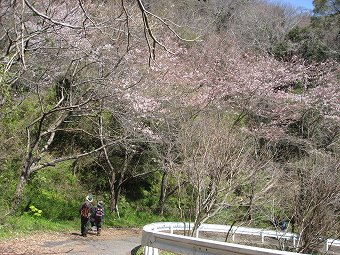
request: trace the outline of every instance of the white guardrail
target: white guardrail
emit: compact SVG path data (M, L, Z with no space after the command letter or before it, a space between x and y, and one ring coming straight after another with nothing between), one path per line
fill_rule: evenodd
M332 239L327 239L325 245L325 249L326 253L328 251L330 246L336 246L340 247L340 240Z
M290 233L258 229L254 228L240 227L235 226L233 227L225 225L207 224L202 224L198 229L195 237L186 236L174 234L174 231L188 231L192 230L193 224L181 222L161 222L159 223L155 223L144 226L142 236L142 240L141 244L145 246L144 253L146 255L159 255L158 249L174 252L179 254L198 255L261 255L285 255L302 254L300 253L289 252L250 246L236 244L210 240L199 238L199 234L202 232L211 232L230 233L233 241L235 240L235 236L236 234L260 236L263 243L265 237L273 237L279 239L292 239L294 247L298 238L298 235ZM328 250L330 244L336 246L340 246L340 240L328 239L326 242L325 249Z

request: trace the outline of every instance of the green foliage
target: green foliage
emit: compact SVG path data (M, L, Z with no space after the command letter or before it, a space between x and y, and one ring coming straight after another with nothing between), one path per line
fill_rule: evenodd
M53 221L49 219L45 219L44 217L36 217L29 214L24 214L20 216L9 216L3 217L0 221L0 240L3 239L15 237L24 235L31 234L38 231L62 231L76 229L80 223L77 221L62 221L64 220Z
M289 133L294 135L300 138L307 139L311 142L313 142L313 146L317 148L321 148L332 151L336 150L336 146L334 146L339 136L338 133L339 128L339 124L335 121L327 119L323 117L318 109L310 108L302 111L299 119L289 125L288 128Z
M38 217L42 216L42 210L41 210L37 208L33 205L30 205L29 207L29 211L25 213L32 215L36 217Z
M2 108L3 119L1 124L3 125L3 131L8 132L15 134L22 131L30 122L37 118L40 111L39 103L38 97L33 95L20 102L22 103L17 105L11 104L6 107Z
M315 16L311 18L311 24L306 27L302 27L296 26L287 33L284 40L276 44L273 49L274 56L285 61L290 60L295 55L299 56L310 61L324 61L327 59L339 59L339 47L338 40L336 36L339 32L339 27L340 23L339 14L335 14L337 15L321 16L323 17Z
M280 59L284 59L288 57L290 53L289 52L289 45L287 41L283 41L285 42L281 42L274 46L273 53L276 58Z
M93 157L85 157L87 158L82 158L76 162L75 161L74 171L77 173L79 181L90 190L94 192L94 193L101 192L109 191L109 186L107 180L107 176L104 169L100 166L97 163L97 158Z
M160 187L159 183L160 177L159 173L156 172L151 174L146 175L141 178L134 178L128 181L124 186L125 190L124 193L129 200L134 201L139 201L143 207L144 206L145 206L149 208L155 206L156 203L158 199L158 196ZM129 187L136 187L132 190L126 188ZM150 170L152 169L151 167Z
M70 130L66 132L62 130L56 132L56 134L52 144L51 145L51 150L53 150L55 154L60 155L69 155L77 151L89 151L94 148L99 146L100 141L92 136L86 135L82 132L76 131L70 131L80 129L86 130L86 132L95 134L97 130L93 123L93 119L84 117L84 118L80 117L78 118L74 118L68 123L62 127Z
M340 12L340 1L338 0L313 0L314 9L313 10L314 13L320 15L326 15L338 13Z
M249 208L246 206L231 206L221 211L215 216L210 219L209 218L209 223L219 224L226 225L230 225L236 222L236 225L240 225L248 221L249 215Z
M73 162L63 162L52 168L47 168L35 174L34 178L30 181L29 186L25 194L26 210L30 212L32 204L43 211L42 217L47 219L62 220L72 220L79 217L79 207L83 199L85 192L83 188L70 168Z
M135 255L143 255L144 253L144 248L145 248L144 246L140 246L136 252ZM158 251L161 252L158 254L163 255L176 255L176 253L169 252L167 251L162 250Z
M327 47L320 42L319 42L315 40L309 40L311 41L306 41L302 43L300 48L298 52L299 53L303 56L302 57L308 60L311 60L322 61L328 58L328 56Z
M304 89L301 82L299 82L296 84L297 85L293 87L292 93L295 94L302 94L304 91Z
M120 217L111 215L105 216L105 225L112 226L136 227L141 227L145 225L149 224L153 222L168 221L178 221L179 219L174 215L163 215L155 214L152 209L147 207L143 206L143 202L139 201L129 201L122 195L120 202Z
M160 253L162 255L175 255L177 254L172 252L166 251L161 250Z
M308 29L306 28L302 28L298 26L297 26L290 30L286 36L286 38L290 40L291 42L296 43L297 43L303 40L308 38Z
M145 247L144 246L140 246L136 252L135 255L144 255L144 249Z
M0 202L1 206L0 207L0 215L4 215L9 212L11 205L12 197L16 188L17 182L18 180L22 162L21 159L17 158L7 158L0 167L0 194L1 192Z

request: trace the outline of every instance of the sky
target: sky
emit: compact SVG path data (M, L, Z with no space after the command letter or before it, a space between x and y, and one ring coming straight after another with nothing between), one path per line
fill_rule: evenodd
M273 2L287 3L295 7L301 7L305 9L313 10L313 0L270 0Z

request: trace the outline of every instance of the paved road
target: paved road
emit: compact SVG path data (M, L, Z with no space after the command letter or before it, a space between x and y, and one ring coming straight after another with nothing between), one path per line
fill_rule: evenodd
M44 247L57 248L59 251L61 247L64 254L73 255L95 254L96 255L134 255L140 246L141 240L141 235L139 232L138 234L122 235L111 239L105 238L99 238L95 235L89 234L87 238L78 237L72 238L66 240L58 241L48 241L44 243Z
M107 255L133 255L137 251L140 246L141 237L137 236L124 236L124 237L112 239L113 240L96 240L96 238L72 239L61 241L51 241L45 242L45 246L52 248L56 248L60 249L62 247L64 251L63 253L71 255L82 255L86 254Z
M82 237L78 232L64 233L37 233L19 238L14 238L7 240L0 241L0 255L40 255L44 254L67 255L83 255L87 254L92 255L134 255L140 246L141 240L141 229L131 229L107 228L102 231L102 236L97 236L94 232L90 232L86 238Z

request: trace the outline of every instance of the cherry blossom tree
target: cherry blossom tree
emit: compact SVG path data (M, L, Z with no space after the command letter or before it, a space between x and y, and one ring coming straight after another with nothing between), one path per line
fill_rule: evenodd
M183 45L176 56L166 58L161 55L157 57L161 64L152 68L154 73L148 76L147 95L165 106L168 101L177 100L177 106L192 112L192 116L198 116L202 112L210 107L218 109L223 109L234 118L229 119L234 123L233 128L257 138L270 151L272 156L267 158L273 169L272 183L259 182L265 186L257 188L261 195L249 196L248 206L253 203L251 197L260 199L254 201L257 206L251 206L254 213L271 200L268 198L273 195L272 190L279 190L280 184L273 181L284 174L285 164L292 161L311 158L315 156L314 152L326 150L332 154L338 152L339 107L338 101L339 93L337 88L338 80L337 73L339 69L338 63L334 61L329 61L321 63L309 62L294 56L289 62L282 62L269 55L257 55L239 49L235 37L229 35L222 39L217 36L210 36L204 43L188 47ZM194 139L187 138L186 154L188 161L176 167L176 175L182 180L187 178L182 174L185 168L191 178L197 171L197 183L193 184L198 190L201 183L210 179L205 167L198 167L200 162L209 162L200 157L206 145L206 152L211 150L208 143L204 143L204 135L200 134L202 147L197 146L195 151L195 143L190 144ZM214 208L223 208L216 206L216 197L206 204L200 203L202 212L196 210L197 222L205 219L205 212L209 211L211 217ZM292 220L294 214L292 208L286 208L282 213ZM294 183L294 178L290 176L287 180L287 185ZM193 160L196 155L196 166L189 159ZM272 215L268 214L268 220L272 221ZM198 133L193 127L191 134ZM194 125L195 121L189 122L188 126ZM278 202L281 197L276 192ZM218 151L225 151L222 146ZM164 111L172 109L164 107ZM250 187L252 181L247 180ZM160 79L163 86L159 87ZM215 54L217 48L220 54ZM200 173L198 169L204 169ZM211 183L219 183L215 180ZM204 187L210 187L207 183Z
M254 144L249 136L245 136L232 129L227 114L223 111L206 110L197 115L193 121L187 123L183 128L180 134L181 150L181 156L182 160L180 173L182 177L186 179L192 189L192 205L194 210L193 219L195 226L193 232L203 223L208 219L214 216L222 210L227 210L232 207L241 205L248 206L250 209L263 194L262 193L269 189L275 184L276 180L277 171L273 171L270 157L266 159L262 153L261 160L254 159ZM258 176L265 176L266 181L262 182L259 187L253 189L253 195L249 200L240 195L240 190L251 185L255 179L260 183Z
M119 103L126 104L119 99L127 100L123 81L133 70L124 71L121 67L124 63L126 55L131 48L135 47L133 36L140 37L144 28L146 39L150 54L154 54L149 42L150 37L155 44L163 45L157 40L152 31L148 31L150 16L165 22L145 10L141 1L129 5L126 1L107 3L101 1L94 3L78 1L42 2L21 1L1 1L2 42L1 53L1 63L4 67L1 77L1 83L19 88L27 88L27 94L18 93L18 98L12 97L19 103L31 97L37 100L37 110L28 121L26 141L27 145L23 166L13 202L12 211L16 211L21 200L24 188L32 173L65 160L76 159L100 151L113 141L109 139L101 139L101 124L98 117L102 112L103 99L106 98L104 108L110 107L110 112L119 107ZM80 133L93 139L93 148L80 148L76 146L68 155L51 156L49 153L53 147L56 138L68 134ZM135 26L131 26L131 16L143 16L140 23L136 22ZM7 97L1 97L1 101L5 104ZM86 121L88 125L81 126L81 121ZM119 98L116 102L110 101Z
M329 189L327 184L334 184L337 179L327 178L330 173L329 165L337 169L335 156L338 152L339 124L339 64L335 61L307 62L293 55L288 61L281 61L266 53L302 18L288 9L259 2L236 6L230 1L212 1L176 4L166 0L170 10L162 14L159 2L147 1L44 1L0 1L0 85L0 109L20 107L30 100L35 101L33 113L28 117L23 109L19 114L30 123L20 130L14 130L21 141L10 143L11 151L18 144L27 148L21 151L23 162L12 210L17 210L26 182L39 170L65 160L76 159L93 154L106 172L111 193L111 210L117 210L120 187L128 178L148 172L132 172L131 164L145 144L153 148L163 176L159 205L161 213L170 195L178 194L178 201L184 196L181 191L190 191L190 201L184 199L178 202L179 210L185 204L192 212L196 228L209 218L234 206L247 207L247 220L252 220L264 210L274 195L279 207L285 201L278 192L282 186L276 181L283 176L288 176L286 185L297 188L289 196L299 202L299 206L285 206L282 213L296 218L295 228L302 236L300 246L302 251L315 248L317 238L327 236L333 225L332 209L336 207L336 184ZM69 137L76 137L66 151L56 149ZM315 155L329 156L333 159L313 166ZM326 225L306 225L306 221L314 221L320 217L327 219ZM176 7L182 15L192 13L193 21L187 23L183 16L176 19ZM224 28L210 29L223 17L229 20ZM13 141L13 134L6 134L4 141ZM118 165L114 158L118 150L121 157ZM1 121L6 119L8 112L1 111ZM314 190L324 195L308 197ZM291 175L285 172L291 165L293 170ZM208 15L207 23L202 22L204 15ZM178 20L177 25L171 19Z

